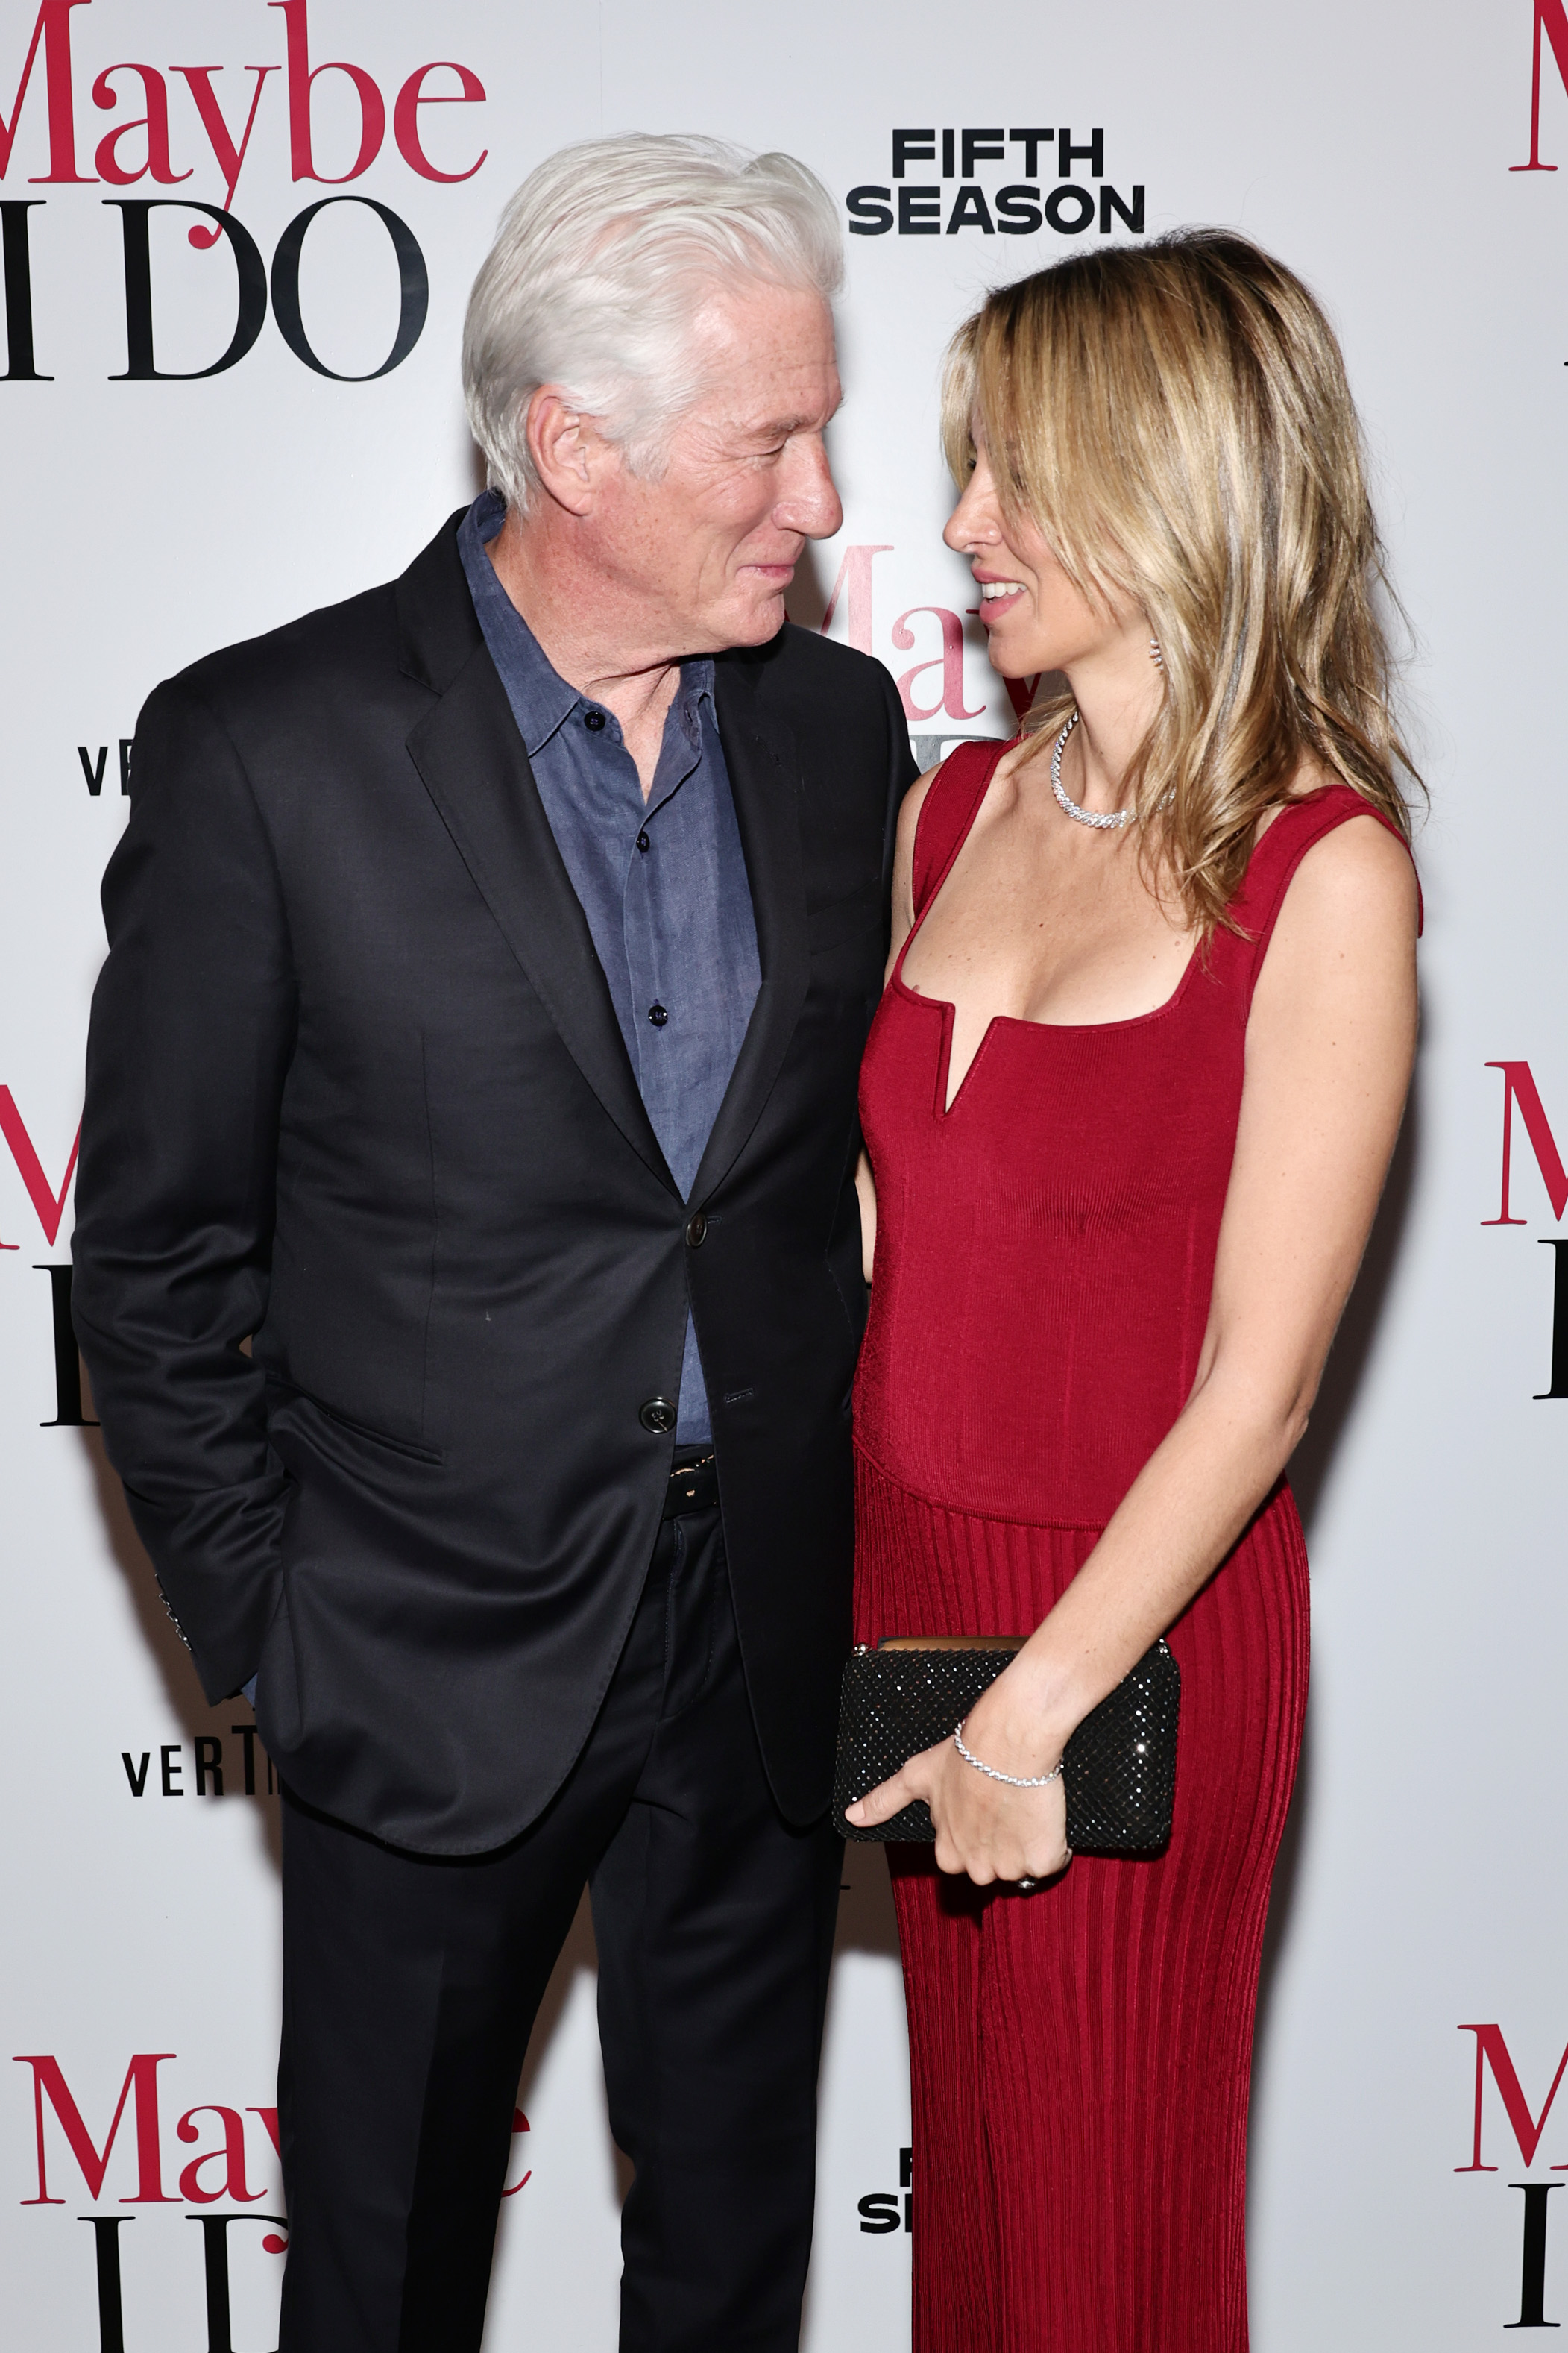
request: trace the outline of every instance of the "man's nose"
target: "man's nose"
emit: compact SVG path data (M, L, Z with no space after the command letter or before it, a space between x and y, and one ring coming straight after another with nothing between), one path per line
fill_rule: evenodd
M779 526L814 539L832 537L843 523L843 509L823 442L815 440L802 442L791 454L790 479L773 512Z

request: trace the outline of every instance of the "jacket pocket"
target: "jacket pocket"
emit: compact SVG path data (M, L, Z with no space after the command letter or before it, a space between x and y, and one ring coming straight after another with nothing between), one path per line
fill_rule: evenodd
M386 1433L347 1414L309 1392L273 1376L269 1376L268 1387L286 1399L295 1399L346 1431L385 1452L405 1460L437 1467L444 1463L444 1451Z

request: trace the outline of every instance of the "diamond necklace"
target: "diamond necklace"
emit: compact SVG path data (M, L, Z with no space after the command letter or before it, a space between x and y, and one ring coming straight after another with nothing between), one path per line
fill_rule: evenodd
M1133 821L1137 812L1131 808L1110 813L1090 812L1073 801L1062 785L1060 776L1062 755L1069 735L1079 723L1080 713L1075 710L1055 743L1050 764L1050 779L1053 794L1059 807L1068 817L1088 827L1101 830L1120 829Z

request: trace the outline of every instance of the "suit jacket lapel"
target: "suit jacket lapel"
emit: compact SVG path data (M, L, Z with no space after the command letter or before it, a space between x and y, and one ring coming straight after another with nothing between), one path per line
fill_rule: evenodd
M649 1169L680 1198L643 1104L589 928L550 828L504 689L486 649L456 546L461 510L451 517L395 586L402 667L441 698L408 738L409 752L509 946L598 1100ZM766 1103L800 1016L809 981L798 754L788 728L756 707L766 650L719 657L715 669L716 711L752 893L763 978L746 1035L693 1184L693 1199L711 1192L744 1146Z
M719 659L715 668L715 709L747 868L757 932L762 983L739 1056L691 1188L693 1200L710 1194L741 1153L765 1105L799 1018L809 980L798 756L792 735L771 712L763 726L755 704L760 663L742 658Z
M680 1198L642 1102L589 927L550 827L506 693L475 626L476 645L431 711L406 739L408 751L509 946L589 1085L612 1120L653 1173ZM466 603L468 596L459 570L458 584Z

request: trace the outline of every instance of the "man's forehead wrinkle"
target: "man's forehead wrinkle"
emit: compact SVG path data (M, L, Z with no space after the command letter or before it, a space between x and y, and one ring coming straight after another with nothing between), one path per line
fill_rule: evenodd
M774 385L774 392L795 396L790 406L759 414L754 405L755 388L744 383L735 385L733 404L721 400L715 405L724 412L724 421L731 429L763 439L824 428L841 406L843 395L836 380L819 389L814 385ZM802 363L816 375L814 364Z
M817 419L815 412L801 412L754 424L747 428L759 438L771 440L814 428Z
M815 432L824 428L834 412L826 403L771 417L747 414L743 407L710 409L706 415L698 413L689 419L693 430L710 437L768 446L803 432Z

